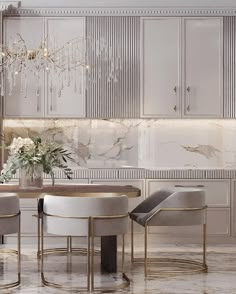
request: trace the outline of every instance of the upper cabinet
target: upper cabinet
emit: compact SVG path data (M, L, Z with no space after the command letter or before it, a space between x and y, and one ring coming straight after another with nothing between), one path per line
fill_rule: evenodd
M16 17L4 17L4 44L13 49L18 46L17 39L22 38L27 50L19 59L25 57L27 64L34 64L27 72L18 70L5 70L4 75L5 84L4 99L4 117L30 117L42 118L46 117L83 118L149 118L153 117L178 118L198 118L223 117L223 17L167 17L114 16L109 17L101 16L74 16ZM34 56L36 51L40 46L48 52L55 52L62 49L64 55L50 58L51 66L43 71L41 62L35 60ZM68 65L75 56L89 64L87 70L85 66L77 67L77 62L65 72L62 66L58 66L58 59ZM77 45L69 41L80 38L80 52ZM233 98L226 96L225 105L231 105ZM233 59L225 58L225 68L229 68L226 62L233 63ZM229 107L224 107L224 112L228 111ZM232 76L234 76L234 71L232 66ZM53 65L57 73L52 69Z
M180 49L180 19L176 18L154 18L148 17L142 19L141 24L141 100L142 102L141 107L142 115L146 117L157 116L164 116L171 117L180 116L180 60L181 56Z
M223 113L223 83L222 79L223 65L223 42L222 38L223 32L223 23L222 18L217 18L213 17L207 18L166 18L168 17L156 18L147 17L142 19L141 24L141 117L222 117Z
M44 101L43 72L41 72L39 77L36 80L33 72L29 71L26 76L22 76L22 74L16 70L14 71L6 70L4 73L5 90L4 88L4 115L11 117L41 117L44 112ZM10 45L14 50L13 43L21 39L22 37L27 45L28 50L38 47L40 45L40 41L44 39L43 24L43 18L26 18L21 19L12 17L10 18L6 18L4 22L4 44L9 47ZM17 43L15 43L16 47Z
M69 49L70 41L76 38L80 39L82 44L85 37L85 18L81 17L61 18L21 17L9 17L4 20L4 43L13 49L19 37L23 39L27 48L27 61L29 65L39 61L34 61L34 56L29 54L41 46L45 46L45 54L50 50L54 51L59 50L65 46L64 55L49 56L50 61L52 66L48 67L50 69L44 71L42 64L39 63L29 67L26 76L23 72L11 71L5 73L4 117L85 117L85 67L80 67L76 72L72 66L66 78L63 72L63 67L57 67L57 62L56 58L61 58L60 64L69 63L71 57L69 53ZM53 65L57 72L51 70Z
M86 68L82 66L72 65L67 77L66 78L61 74L50 72L46 72L46 89L45 93L46 107L45 106L46 116L71 117L85 117L85 108ZM62 18L50 18L46 20L46 35L48 39L48 49L61 48L68 42L72 42L77 39L80 43L76 44L71 43L71 46L74 46L74 54L78 54L77 46L85 47L85 18ZM82 58L84 62L83 53L85 52L85 48L81 48L79 52L81 56L77 56L78 63ZM65 63L70 62L71 55L66 52ZM76 70L74 70L73 66L77 66Z
M219 117L223 115L223 18L187 18L183 20L183 37L184 43L183 54L184 68L183 73L184 79L183 84L183 94L184 98L183 115L188 116L192 116Z

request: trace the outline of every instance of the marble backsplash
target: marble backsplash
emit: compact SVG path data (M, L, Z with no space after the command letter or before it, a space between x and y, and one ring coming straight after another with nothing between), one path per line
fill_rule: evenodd
M5 119L3 122L3 131L6 144L10 144L13 137L25 137L40 136L44 139L53 140L64 145L64 147L71 151L78 165L72 167L103 168L132 167L154 169L177 168L236 168L236 120L192 120L137 119L102 119L98 120L84 119L45 119L41 120L19 119Z

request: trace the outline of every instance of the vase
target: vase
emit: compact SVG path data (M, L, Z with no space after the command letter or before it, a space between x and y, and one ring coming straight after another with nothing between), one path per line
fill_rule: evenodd
M20 168L19 173L19 187L22 189L41 189L43 185L43 166L41 165L32 165L28 166L25 166Z

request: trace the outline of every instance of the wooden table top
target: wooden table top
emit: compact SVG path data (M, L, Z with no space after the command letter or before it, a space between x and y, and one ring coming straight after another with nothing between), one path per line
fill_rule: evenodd
M116 185L94 184L57 184L53 186L51 185L45 185L40 189L20 189L19 185L11 184L0 184L0 192L12 192L18 194L20 198L37 198L43 196L43 194L50 194L66 196L96 196L108 196L112 194L122 195L126 195L129 197L137 197L141 195L141 192L139 188L128 185L121 185L123 186Z

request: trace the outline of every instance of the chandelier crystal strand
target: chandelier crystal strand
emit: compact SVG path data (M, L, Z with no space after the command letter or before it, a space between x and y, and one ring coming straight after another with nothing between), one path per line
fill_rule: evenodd
M3 73L1 73L1 96L4 96L5 85L4 84Z
M104 84L107 82L116 81L120 70L119 54L112 47L111 36L107 36L108 41L104 40L100 35L95 35L93 40L82 38L76 38L67 42L62 46L58 46L56 38L52 36L52 41L49 48L47 36L37 48L28 48L26 42L19 33L14 41L7 46L2 45L0 49L2 60L0 64L6 72L6 77L8 84L9 95L12 95L13 89L16 85L20 84L20 90L25 92L23 96L27 97L28 83L36 84L35 93L38 97L40 94L40 87L43 83L42 81L43 73L46 72L49 80L49 90L52 99L54 89L56 96L60 97L65 86L69 87L73 84L73 90L81 94L84 86L84 75L89 71L89 78L93 83L97 79L104 79ZM95 58L89 60L95 64L87 64L87 54L86 46L88 49L89 43L93 47ZM4 86L2 81L1 93L4 94ZM32 83L32 79L37 80Z
M27 77L27 73L25 70L24 74L25 72L24 86L24 95L25 95L24 97L26 100L27 96L28 85L27 80L28 80Z

